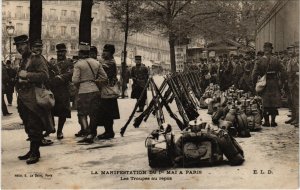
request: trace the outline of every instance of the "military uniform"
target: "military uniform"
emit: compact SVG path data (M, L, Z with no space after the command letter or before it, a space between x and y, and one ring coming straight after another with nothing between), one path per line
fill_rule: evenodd
M292 120L291 124L298 124L299 122L299 62L298 57L294 57L288 62L287 67L287 78L290 95L292 104L291 108L292 114Z
M50 88L54 95L55 99L55 105L53 109L53 115L59 117L71 118L70 99L70 95L68 89L69 83L71 82L73 69L73 65L71 61L72 60L66 59L65 60L61 60L57 62L56 63L53 67L51 75L52 75L49 81L49 84Z
M259 59L255 65L252 74L253 82L255 85L259 77L261 77L266 74L267 78L266 79L267 83L265 88L261 94L260 94L263 100L263 109L265 121L264 126L270 126L269 121L269 115L271 115L272 121L271 126L278 126L275 122L275 118L278 113L278 108L281 107L281 97L279 81L279 73L283 80L286 76L286 73L284 67L276 57L272 55L268 55L268 56L265 55ZM272 47L272 43L266 43L265 47L266 46Z
M36 97L35 88L38 87L42 88L49 77L47 62L43 56L39 54L32 53L29 49L28 36L22 35L14 38L15 44L17 45L17 49L22 55L22 59L20 64L16 86L16 89L18 93L17 104L18 104L17 108L20 116L23 122L25 127L25 131L29 137L30 143L30 149L28 153L22 156L17 157L21 160L26 160L27 164L33 164L39 161L40 156L39 147L41 146L43 138L42 132L46 130L47 134L55 131L51 114L51 111L42 107L38 105ZM18 44L23 44L22 46L18 46Z
M221 63L218 70L219 76L219 83L221 91L225 91L226 90L232 85L233 81L232 75L233 71L233 66L230 61L225 61Z
M140 110L138 111L143 111L147 97L147 90L143 95L142 93L143 89L144 89L146 84L149 77L148 69L145 66L141 65L139 66L133 66L131 72L131 76L133 80L132 89L131 98L138 99L141 97L142 97L140 102L139 105L138 104Z

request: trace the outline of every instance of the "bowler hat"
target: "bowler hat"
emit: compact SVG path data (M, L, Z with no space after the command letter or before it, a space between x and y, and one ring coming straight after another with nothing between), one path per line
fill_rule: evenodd
M105 44L103 48L103 51L110 52L112 54L116 53L115 52L115 46L111 44Z
M22 35L14 37L14 43L13 44L15 45L23 43L27 43L29 39L27 35Z
M79 45L78 49L80 50L78 51L90 51L90 47L89 43L84 42L80 42Z
M265 42L263 47L265 48L268 47L272 49L273 49L273 47L272 43L268 42Z
M56 47L57 51L56 49L57 52L62 51L67 51L66 45L63 43L59 43L61 44L57 44Z
M32 48L33 47L39 47L43 46L43 44L42 40L38 39L36 40L31 43Z
M136 55L135 58L135 60L140 60L141 62L142 58L140 55Z

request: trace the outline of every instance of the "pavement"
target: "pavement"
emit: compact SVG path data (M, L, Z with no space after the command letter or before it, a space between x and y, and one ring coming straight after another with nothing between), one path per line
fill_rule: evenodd
M145 140L151 131L157 128L156 118L152 116L138 128L134 128L131 121L124 136L120 136L119 132L131 114L136 101L131 99L118 99L121 119L115 120L114 127L116 134L115 139L104 141L98 141L90 145L78 145L77 141L81 138L75 138L74 134L80 129L77 119L77 112L72 110L72 118L67 120L64 129L64 139L58 141L55 134L50 135L50 139L54 141L53 145L46 147L41 147L41 159L37 164L29 165L17 159L18 156L27 152L29 145L28 141L16 109L16 102L14 101L12 106L8 107L9 111L14 113L10 116L2 117L1 151L2 155L2 180L1 188L6 189L83 189L124 188L128 189L135 188L156 188L181 189L192 188L203 189L220 188L224 189L259 188L268 189L272 188L281 189L298 189L299 161L299 129L283 123L287 118L288 110L284 108L280 109L277 119L278 127L274 128L264 128L259 132L251 132L251 138L235 138L243 148L245 155L245 162L240 166L231 166L225 162L221 165L212 167L152 169L148 166L147 150L145 146ZM169 118L167 112L164 112L168 122L172 125L176 138L180 136L180 131L173 120ZM200 115L204 121L210 121L210 116L206 114L206 110L200 110ZM155 81L160 84L163 77L156 77ZM98 134L102 133L105 129L98 127ZM147 97L151 97L149 90ZM175 109L175 104L170 105Z

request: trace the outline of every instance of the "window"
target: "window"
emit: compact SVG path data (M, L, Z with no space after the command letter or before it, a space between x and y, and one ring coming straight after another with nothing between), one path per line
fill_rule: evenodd
M17 18L21 18L23 14L23 6L17 6L16 11L16 16Z
M110 29L107 29L107 33L106 38L109 39L110 39Z
M51 16L55 16L56 14L56 9L50 9L50 14Z
M76 44L75 43L71 43L71 50L76 50Z
M66 26L61 26L61 35L66 35Z
M56 45L52 44L50 46L50 51L55 51L55 46Z
M71 34L72 36L76 35L76 27L71 27Z
M22 33L23 31L23 24L21 23L17 23L16 26L15 31L16 29L16 33Z
M76 11L72 10L71 13L71 17L74 18L76 17Z
M93 28L92 33L92 34L94 37L97 36L97 31L98 33L97 28Z
M50 31L51 33L55 33L56 31L56 26L55 25L51 25L50 27Z
M61 16L64 16L64 18L67 14L67 10L62 10L61 12Z

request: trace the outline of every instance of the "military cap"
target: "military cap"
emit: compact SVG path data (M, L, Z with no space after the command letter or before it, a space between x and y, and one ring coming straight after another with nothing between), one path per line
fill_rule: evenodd
M96 52L94 53L98 54L97 47L95 46L91 46L90 48L90 52Z
M31 43L32 48L33 47L42 47L43 45L43 44L42 40L38 39L34 41Z
M289 49L293 49L295 47L292 45L290 45L286 48Z
M14 37L14 43L13 44L15 45L23 43L27 43L29 40L28 36L26 35L22 35Z
M84 42L80 42L78 47L79 51L90 51L90 47L89 43Z
M66 45L63 43L59 43L61 44L57 44L56 47L57 51L56 49L57 53L59 51L67 51Z
M112 54L116 53L115 52L115 46L111 44L105 44L103 50L103 51L110 52Z
M273 49L273 44L269 42L265 42L263 47L266 48L264 47L268 47L272 49Z
M140 60L141 62L142 58L140 55L136 55L135 58L135 60Z

